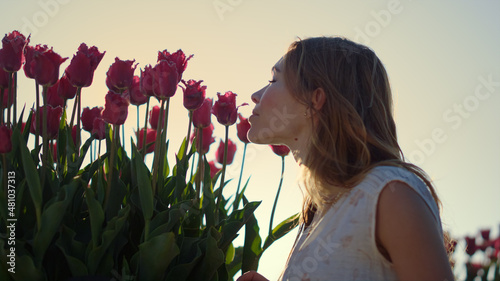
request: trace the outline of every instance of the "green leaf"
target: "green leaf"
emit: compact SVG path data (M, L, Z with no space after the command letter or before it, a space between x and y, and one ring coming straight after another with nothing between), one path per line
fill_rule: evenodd
M141 206L141 207L145 222L151 220L153 213L153 199L152 186L149 174L149 171L141 157L135 145L133 145L134 157L133 161L136 172L138 188Z
M162 280L167 268L171 262L180 252L175 242L175 236L171 231L157 236L139 245L139 267L138 280Z
M15 130L13 134L14 134L13 139L17 139L17 141L22 144L19 147L21 151L21 155L23 164L22 164L28 185L30 193L32 199L37 212L41 212L42 202L42 189L38 172L28 149L26 144L17 130Z
M98 247L92 248L88 256L87 264L89 271L90 275L96 274L101 262L109 250L111 251L113 250L109 248L113 241L115 241L117 237L121 232L124 226L129 214L130 210L130 205L126 205L125 207L119 211L118 215L114 217L109 221L102 234L102 241Z
M59 228L68 206L72 200L75 193L79 186L80 182L79 180L75 180L68 185L65 185L60 193L64 195L63 199L50 204L43 212L41 218L41 222L42 226L36 234L34 238L34 242L35 264L40 265L47 249L52 242L53 237Z
M220 234L212 227L208 232L206 240L201 243L200 246L204 252L204 256L197 268L190 277L189 280L212 280L214 275L216 274L219 267L224 264L225 260L224 253L218 246L218 238L220 238Z
M225 251L229 245L236 237L238 232L244 224L248 221L255 210L260 204L262 202L251 202L246 204L243 209L232 212L230 216L223 222L222 229L221 233L223 234L222 238L220 242L220 248Z
M63 229L59 238L56 242L56 245L61 251L64 255L72 276L76 277L88 275L88 271L86 266L82 259L85 255L85 246L80 242L74 240L75 232L71 229L67 227L63 226ZM79 257L74 256L76 253Z
M299 213L298 213L286 219L273 229L271 235L267 237L264 243L263 249L262 252L266 250L272 243L284 236L294 229L299 223L300 215Z
M260 256L262 251L261 244L262 241L259 232L260 228L254 214L252 214L247 222L245 226L245 239L243 252L242 263L242 272L246 272L250 270L257 270L258 268Z
M227 251L226 252L226 258L225 263L228 264L232 262L235 256L235 249L233 243L231 243Z
M89 213L93 247L98 246L99 240L101 233L104 220L104 212L101 205L95 198L95 194L91 188L87 188L85 194L88 209Z

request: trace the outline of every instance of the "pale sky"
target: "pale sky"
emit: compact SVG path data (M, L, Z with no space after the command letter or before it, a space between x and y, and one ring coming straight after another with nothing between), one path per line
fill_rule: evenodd
M180 48L187 54L195 54L184 73L183 79L203 79L207 88L207 96L216 97L217 92L233 91L238 94L237 103L251 102L250 95L265 85L271 77L270 70L294 39L316 36L343 36L367 45L375 51L386 66L394 94L395 113L400 143L408 159L421 166L432 178L443 203L443 227L457 237L476 234L479 228L492 228L493 237L499 235L500 213L500 126L500 57L500 2L487 0L471 1L418 1L404 0L364 1L232 0L108 1L46 0L0 0L0 36L16 29L26 34L31 33L31 44L47 44L64 57L72 57L81 42L107 52L95 73L93 85L82 92L83 106L104 106L105 74L115 57L137 60L139 69L147 64L155 64L158 50L175 51ZM269 217L279 180L280 159L265 146L249 145L243 181L252 176L246 194L251 201L263 200L256 213L264 240L268 229ZM296 181L297 168L292 158L287 156L285 180L275 219L276 223L300 210L302 196ZM272 280L278 278L294 239L295 232L273 245L262 257L259 271ZM169 126L170 148L176 151L186 132L187 115L182 106L182 89L178 90L172 101ZM25 102L29 108L34 101L34 83L19 73L19 109ZM243 146L238 142L238 153L227 177L235 179L228 185L228 192L236 188ZM135 107L130 107L127 125L129 138L135 125ZM217 143L211 146L211 157L223 135L223 127L215 123ZM241 108L242 115L249 117L252 106ZM230 127L231 139L237 142L236 127ZM62 73L70 60L61 66Z

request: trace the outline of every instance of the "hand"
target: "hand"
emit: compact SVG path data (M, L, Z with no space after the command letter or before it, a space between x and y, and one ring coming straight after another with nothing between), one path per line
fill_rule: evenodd
M252 270L245 273L236 280L239 281L269 281L269 280L260 274L255 271Z

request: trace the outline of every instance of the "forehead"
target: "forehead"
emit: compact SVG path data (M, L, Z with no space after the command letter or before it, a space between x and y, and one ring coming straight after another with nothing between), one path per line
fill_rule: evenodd
M281 71L283 68L283 63L284 57L281 57L275 64L272 68L273 71L281 72Z

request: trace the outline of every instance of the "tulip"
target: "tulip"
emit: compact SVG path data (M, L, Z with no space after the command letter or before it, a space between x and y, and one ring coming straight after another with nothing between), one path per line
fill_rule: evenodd
M24 50L25 62L25 63L23 67L26 77L33 79L35 79L35 77L33 73L31 71L31 64L33 61L33 55L35 48L35 47L27 45L26 46Z
M122 92L128 89L132 86L134 74L135 69L137 65L133 66L135 60L131 61L132 60L120 60L117 56L114 63L110 67L107 73L106 83L108 87L111 91L117 92Z
M8 126L4 125L3 125L1 126L0 127L0 154L3 153L7 153L11 151L12 149L12 141L11 139L12 135L12 131Z
M217 93L218 99L215 103L212 109L212 113L216 116L219 123L226 126L230 126L236 122L238 112L237 111L240 106L247 105L246 103L236 107L236 94L228 90L224 95Z
M60 96L66 100L71 99L73 99L76 95L77 91L77 87L73 86L69 80L69 79L66 74L63 74L63 75L59 80L57 84L58 86L57 91L59 95Z
M146 65L144 70L141 70L140 87L142 92L147 96L154 96L153 86L154 73L154 69L150 66L152 65Z
M103 120L107 122L114 125L122 125L126 120L128 114L128 110L129 102L126 98L118 94L109 91L105 98L105 107L102 113Z
M0 89L3 89L8 88L9 84L9 79L10 73L5 71L1 68L0 69Z
M230 140L228 140L227 153L226 164L228 165L232 163L236 150L236 144ZM218 163L223 164L224 156L224 142L221 140L218 148L216 152L216 159Z
M465 236L466 244L466 253L470 256L471 256L475 253L477 249L476 242L474 237L471 237L467 236L466 238Z
M90 133L93 131L95 118L96 119L101 118L103 109L102 107L98 107L96 106L91 109L88 107L84 108L81 115L82 128L88 132Z
M58 80L59 76L59 66L68 58L63 58L58 54L54 52L52 48L50 49L45 45L37 45L33 53L33 59L30 66L30 71L34 76L37 83L43 86L51 86L55 84Z
M97 47L93 46L89 49L85 43L81 43L76 54L73 57L68 67L66 68L65 73L68 78L69 82L76 87L87 87L91 85L93 80L93 76L95 71L103 57L106 52L100 53Z
M271 148L273 152L279 156L281 156L283 157L288 155L290 151L290 149L285 145L270 145Z
M132 104L138 106L143 104L147 102L148 98L141 90L140 85L140 80L139 76L134 76L132 85L128 92L129 92L130 102Z
M193 125L197 128L204 128L210 126L211 122L212 100L211 98L206 98L203 102L201 106L197 109L193 111Z
M178 80L178 76L175 63L165 60L160 60L154 68L153 75L153 90L154 94L159 100L163 100L168 98L174 96L177 88Z
M3 98L2 103L2 109L8 108L12 106L13 104L13 92L11 93L10 98L10 104L9 102L8 93L8 89L1 89L0 87L0 95L1 93ZM3 90L3 95L2 93Z
M60 96L59 97L58 88L58 83L59 85L58 81L57 83L50 87L48 89L45 94L45 99L47 104L52 106L53 107L58 107L56 106L64 107L65 103L64 99Z
M35 134L35 127L38 119L38 125L40 129L39 134L43 134L43 128L41 120L43 119L43 111L46 106L47 110L47 135L48 139L53 139L57 136L59 128L60 119L62 114L63 108L61 107L53 107L49 105L44 105L39 108L39 110L34 112L30 129L31 133Z
M213 178L217 172L218 172L222 169L221 168L217 168L214 161L213 160L208 163L210 167L210 177Z
M13 31L12 33L6 34L2 40L2 49L0 49L0 68L8 72L17 72L21 67L24 61L24 49L27 43L29 43L29 36L27 40L24 35L17 31Z
M185 70L187 66L187 61L193 57L193 55L190 55L190 56L186 58L186 57L182 50L179 49L177 52L171 54L166 50L163 51L158 53L158 62L162 60L165 60L170 61L175 63L178 75L178 78L177 83L181 82L182 75Z
M155 148L155 142L157 131L153 129L147 129L144 128L137 132L139 141L138 140L138 145L137 147L139 151L142 151L143 147L144 137L144 133L146 129L146 147L147 147L146 154L153 152Z
M184 84L186 88L181 87L183 90L184 95L183 96L183 104L186 109L191 110L195 110L201 106L205 98L205 92L207 87L199 85L204 81L200 79L197 83L195 80L190 80L187 82L181 80L183 84Z
M156 105L150 110L149 115L149 122L152 128L156 130L158 126L159 117L160 111L160 107Z
M480 233L484 241L489 241L490 237L490 234L491 230L489 229L482 229L484 230L480 230Z
M106 135L106 125L107 123L101 118L96 118L95 120L94 118L93 124L92 135L94 135L96 139L100 140L105 139Z
M244 118L241 114L238 114L240 122L236 125L237 129L237 135L240 140L245 143L249 143L248 136L247 138L247 133L249 130L251 125L250 124L248 120L248 118Z
M202 142L200 147L199 143L196 145L197 149L200 154L206 154L209 150L211 144L215 142L215 138L213 138L213 132L214 128L213 124L210 124L210 126L201 129L202 136L201 137ZM193 141L195 137L195 135L198 131L196 133L191 136L190 140Z

